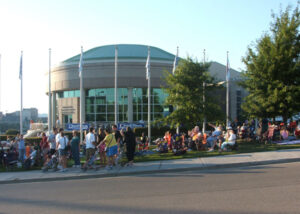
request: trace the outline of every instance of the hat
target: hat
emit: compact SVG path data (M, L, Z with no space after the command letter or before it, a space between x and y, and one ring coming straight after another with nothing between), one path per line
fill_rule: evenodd
M232 128L233 127L229 126L228 125L227 130L232 130Z

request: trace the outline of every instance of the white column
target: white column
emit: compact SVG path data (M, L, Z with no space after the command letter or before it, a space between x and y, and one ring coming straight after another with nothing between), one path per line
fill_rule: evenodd
M128 89L128 122L131 123L133 122L133 89L134 88L130 87Z

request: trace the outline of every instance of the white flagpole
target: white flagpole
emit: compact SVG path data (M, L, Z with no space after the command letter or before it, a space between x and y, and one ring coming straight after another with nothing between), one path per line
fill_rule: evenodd
M114 108L115 112L115 125L118 125L118 90L117 86L118 80L118 48L116 44L115 49L115 110Z
M0 56L0 113L2 108L1 103L2 105L1 101L2 95L1 97L2 93L1 86L2 86L1 75L1 59L2 61L1 57L1 53Z
M148 142L150 146L151 140L151 82L150 65L150 48L148 45L148 56L146 64L147 76L146 75L148 82Z
M83 74L82 70L83 64L82 66L83 62L83 48L81 45L81 52L79 64L79 70L80 86L80 143L84 142L83 141L83 129L82 125L83 113L82 108L83 110L83 103L84 101L82 100L83 88L83 82L82 78Z
M52 125L52 116L51 101L51 48L49 48L49 76L48 74L49 81L48 85L49 85L48 95L49 99L48 118L48 128L49 136L51 131Z
M175 73L175 71L177 67L178 62L178 58L179 48L177 45L177 50L173 65L173 71L172 69L173 76Z
M228 53L229 53L227 50L227 58L226 73L226 126L229 126L229 113L230 115L229 106L229 88L230 84L229 73L230 72L229 69L229 64Z
M23 51L21 51L20 69L19 77L21 81L21 100L20 104L21 102L20 113L20 134L23 134Z
M173 69L172 72L174 76L175 72L175 71L177 67L178 63L178 56L179 52L179 48L177 45L177 50L176 55L174 59L173 65ZM179 134L180 130L180 125L178 125L176 129L176 133ZM177 106L176 107L177 109Z

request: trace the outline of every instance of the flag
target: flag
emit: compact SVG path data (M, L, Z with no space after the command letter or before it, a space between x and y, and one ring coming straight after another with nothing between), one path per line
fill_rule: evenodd
M230 79L230 65L228 56L228 52L227 55L227 59L226 72L226 81L229 81Z
M81 46L81 52L79 64L79 76L80 78L82 74L82 70L83 58L83 49Z
M22 61L23 55L23 50L21 53L20 64L19 77L20 81L22 78L22 73L23 71L22 72L23 68L23 62L22 64L23 59Z
M146 67L145 65L146 69L146 79L148 80L150 77L150 47L148 47L148 55L146 63Z
M172 72L174 76L175 72L175 71L178 64L178 48L177 46L177 51L176 55L174 59L173 65L173 69Z

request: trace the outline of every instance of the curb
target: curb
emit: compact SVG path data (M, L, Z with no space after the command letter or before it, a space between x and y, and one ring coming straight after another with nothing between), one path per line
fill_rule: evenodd
M95 174L83 175L75 176L77 175L62 177L43 178L23 179L19 179L3 181L0 181L0 184L9 184L24 183L43 182L56 181L73 180L90 179L99 178L116 177L136 175L149 174L158 173L181 172L195 170L206 170L226 168L242 167L251 166L268 165L272 164L287 163L296 162L300 162L300 158L291 158L289 159L270 160L264 161L259 161L249 162L237 163L221 164L209 166L189 167L185 168L165 169L161 169L149 171L150 170L131 172L118 172L103 174Z

